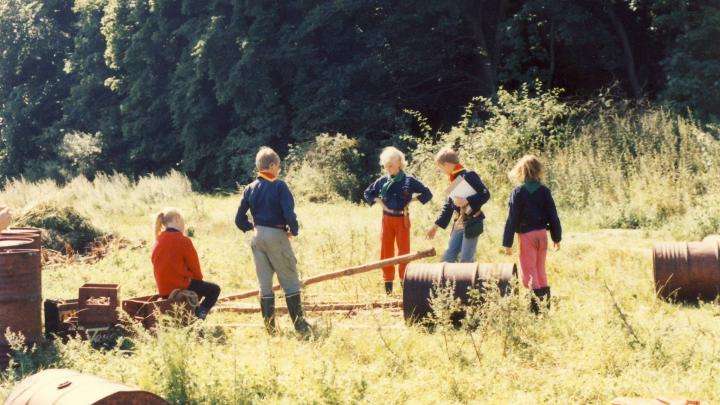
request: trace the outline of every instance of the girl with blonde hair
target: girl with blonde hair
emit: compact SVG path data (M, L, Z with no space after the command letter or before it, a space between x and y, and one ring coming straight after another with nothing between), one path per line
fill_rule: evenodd
M153 265L153 269L159 295L166 299L175 290L189 290L195 292L202 301L195 309L195 314L199 319L204 319L215 304L220 294L220 287L216 284L204 281L197 252L191 240L185 234L185 221L180 211L175 208L165 208L156 215L154 222L154 236L156 241L151 258Z
M404 154L395 147L385 147L380 156L380 164L384 169L386 174L375 181L364 191L364 197L367 203L371 205L378 203L383 209L381 241L381 259L395 257L395 245L397 245L399 255L410 253L410 225L409 206L413 201L418 201L424 204L431 200L433 194L424 184L415 178L405 174L404 170L406 163ZM385 290L388 295L392 293L395 274L395 266L383 267L383 274ZM406 264L400 264L398 270L400 282L403 282Z
M531 301L531 310L536 314L540 312L539 301L544 301L549 310L550 304L550 288L548 284L545 265L548 246L547 231L549 229L556 251L560 249L562 230L556 207L550 189L541 183L544 173L542 164L535 156L527 155L520 159L513 169L509 173L510 178L520 183L511 193L509 201L509 210L503 238L503 243L506 255L512 255L512 249L514 234L518 233L519 245L519 252L523 286L533 289L534 296Z

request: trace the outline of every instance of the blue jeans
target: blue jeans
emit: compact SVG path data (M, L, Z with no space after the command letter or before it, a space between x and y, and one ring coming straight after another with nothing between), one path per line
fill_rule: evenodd
M471 263L475 261L476 250L479 237L473 238L471 239L465 238L463 229L451 231L448 247L443 256L443 261L446 262L453 263L457 262L459 255L461 263Z

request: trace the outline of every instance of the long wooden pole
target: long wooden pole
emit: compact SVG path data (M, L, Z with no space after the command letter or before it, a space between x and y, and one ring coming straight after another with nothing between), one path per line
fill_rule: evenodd
M378 302L366 303L328 303L314 304L310 303L304 305L304 310L308 312L350 311L356 310L383 309L397 309L402 308L402 301L394 301L382 303ZM248 314L261 312L261 307L244 307L222 306L217 306L213 308L213 312L235 313ZM276 313L282 314L287 313L287 308L283 307L276 307Z
M436 252L434 248L420 251L382 260L372 263L359 266L353 267L338 271L326 273L304 279L302 283L306 285L317 283L324 281L351 275L358 274L384 267L403 263L407 263L418 259L435 256ZM222 297L217 301L224 302L245 299L245 298L256 297L260 294L258 289L241 293ZM277 290L281 289L281 285L277 284L273 286L273 290Z

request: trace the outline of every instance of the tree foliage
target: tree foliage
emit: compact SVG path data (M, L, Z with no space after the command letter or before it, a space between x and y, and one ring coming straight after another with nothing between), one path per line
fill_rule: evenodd
M358 140L357 152L366 157L365 168L375 167L375 149L403 134L447 130L462 118L464 108L474 97L497 98L500 87L512 91L538 79L550 87L563 87L565 97L586 97L613 84L630 99L655 99L708 120L720 120L720 56L717 42L720 13L718 0L478 0L405 2L394 0L341 1L157 0L90 0L29 2L18 0L0 0L0 155L0 177L59 178L80 172L91 175L94 170L123 172L132 175L182 170L202 189L230 187L252 176L254 151L261 145L270 145L284 155L295 145L308 144L320 133L345 134ZM76 138L93 147L79 169L77 157L67 158L67 141ZM427 118L422 127L403 111L410 110Z

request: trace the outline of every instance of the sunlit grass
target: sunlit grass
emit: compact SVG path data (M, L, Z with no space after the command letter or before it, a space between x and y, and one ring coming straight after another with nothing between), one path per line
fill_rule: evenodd
M264 333L259 315L211 314L206 324L183 327L169 325L152 334L139 331L128 342L106 352L79 341L54 345L54 351L32 355L24 372L31 373L38 367L66 367L151 390L176 403L469 403L608 403L614 396L693 397L713 403L720 402L720 306L714 303L691 306L670 304L654 299L651 252L654 241L672 239L672 230L607 230L588 224L582 211L560 211L566 230L561 252L549 254L548 273L556 300L549 316L539 321L526 314L524 296L506 298L500 318L474 332L443 330L433 333L406 326L398 311L365 311L356 316L308 314L309 319L321 329L321 339L306 343L295 338L287 316L280 316L281 336L270 338ZM115 251L98 263L46 267L43 273L43 298L72 298L83 282L120 282L124 298L154 293L154 283L150 261L151 214L166 205L179 206L185 213L208 280L219 283L226 294L257 288L247 235L237 231L233 222L240 195L208 196L191 193L187 180L176 173L168 177L146 179L136 185L119 176L103 177L91 184L79 179L62 189L49 184L12 183L0 197L18 211L36 202L49 199L72 204L103 229L135 241L147 240L145 247ZM316 204L299 201L297 210L302 232L293 242L303 277L377 260L379 256L379 209L348 203ZM385 300L379 271L309 286L303 291L307 301L366 301ZM487 208L487 223L478 248L478 259L483 262L508 261L499 251L505 203L495 199ZM434 247L441 253L447 240L447 232L439 233L436 241L424 241L424 231L432 223L440 201L413 207L412 250ZM0 385L2 398L23 375L7 374ZM630 324L632 335L618 313L605 284Z

